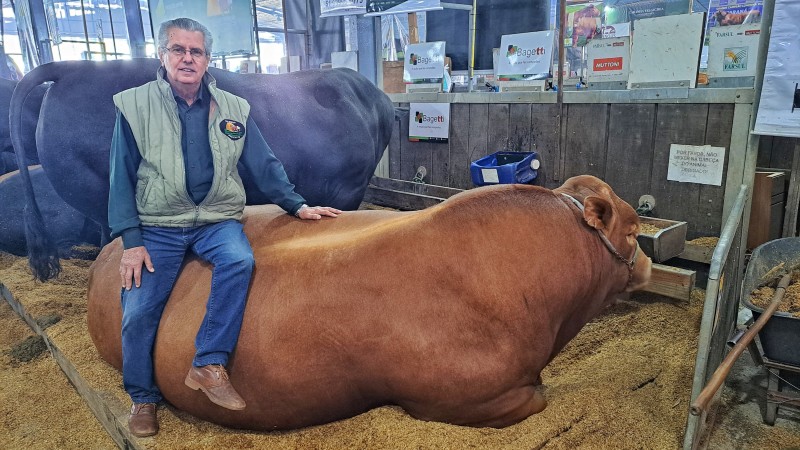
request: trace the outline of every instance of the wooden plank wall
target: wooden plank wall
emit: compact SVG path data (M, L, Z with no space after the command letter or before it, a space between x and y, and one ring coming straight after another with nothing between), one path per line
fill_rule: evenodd
M650 194L656 198L656 217L688 221L687 239L703 236L719 236L725 186L711 186L666 181L670 144L709 145L730 148L734 104L566 104L560 130L558 126L559 106L555 104L451 104L451 127L449 143L409 142L408 137L408 116L398 123L389 146L390 178L411 181L420 165L427 169L426 183L462 189L473 188L468 165L483 156L503 149L536 150L543 164L536 184L551 188L557 187L568 177L580 174L591 174L606 180L620 197L635 207L641 195ZM773 159L791 167L792 142L775 146Z
M758 167L790 170L792 166L792 159L795 146L798 139L793 138L766 136L761 136L759 143L759 150L757 162Z

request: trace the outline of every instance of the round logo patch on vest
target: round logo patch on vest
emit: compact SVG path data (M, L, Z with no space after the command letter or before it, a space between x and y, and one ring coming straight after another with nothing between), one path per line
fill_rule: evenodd
M223 134L233 140L237 140L241 138L245 135L245 126L241 123L233 120L225 119L220 122L220 128Z

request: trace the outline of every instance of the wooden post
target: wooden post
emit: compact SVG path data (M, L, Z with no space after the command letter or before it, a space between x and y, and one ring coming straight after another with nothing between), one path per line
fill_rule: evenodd
M409 12L408 15L409 44L415 44L419 43L419 33L417 21L417 12Z
M786 213L784 219L783 226L782 237L794 237L796 234L797 225L798 207L800 207L800 139L795 145L789 187L786 204Z

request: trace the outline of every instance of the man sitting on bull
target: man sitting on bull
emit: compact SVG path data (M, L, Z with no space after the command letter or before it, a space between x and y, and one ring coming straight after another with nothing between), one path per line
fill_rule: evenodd
M214 266L205 317L196 335L194 360L184 382L189 388L202 390L215 405L239 411L246 405L229 381L225 367L238 339L254 262L251 248L239 222L245 205L245 191L238 171L247 171L261 193L288 212L302 219L319 219L323 216L336 217L341 211L328 207L309 207L294 190L281 163L274 155L249 115L250 106L245 100L217 88L215 79L207 73L212 47L212 36L206 27L192 19L180 18L162 23L158 36L161 65L156 80L113 96L118 111L111 149L109 221L113 237L122 236L124 249L119 268L122 285L122 342L124 387L133 401L128 425L133 436L150 436L159 432L155 406L163 398L154 380L152 353L160 318L188 250Z

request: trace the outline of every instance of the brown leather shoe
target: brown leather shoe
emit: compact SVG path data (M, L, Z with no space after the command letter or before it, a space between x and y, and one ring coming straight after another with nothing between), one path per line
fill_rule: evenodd
M134 436L141 437L145 437L152 436L158 433L159 427L156 410L157 408L155 403L133 403L128 421L129 430Z
M236 410L241 410L245 408L246 404L230 383L228 375L224 367L220 365L209 365L201 367L192 367L186 376L185 383L189 388L196 390L200 389L205 393L212 402L227 409Z

